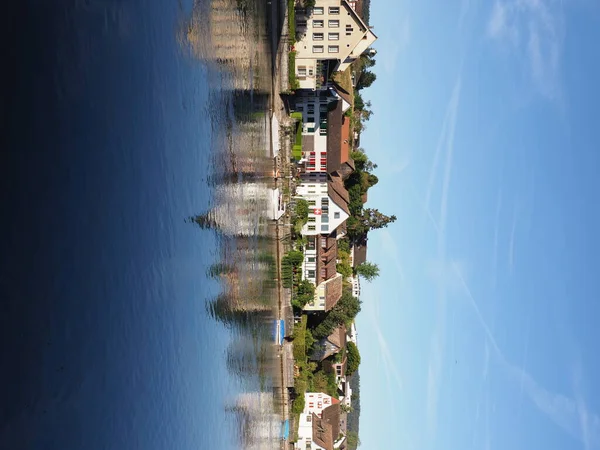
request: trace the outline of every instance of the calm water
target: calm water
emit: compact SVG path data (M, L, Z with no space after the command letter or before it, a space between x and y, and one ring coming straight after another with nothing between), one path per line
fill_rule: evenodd
M144 1L60 0L53 2L22 2L3 14L3 56L8 79L2 89L2 242L0 284L1 381L0 392L0 449L147 449L278 448L277 408L272 405L273 355L269 326L273 305L272 246L264 216L270 169L266 110L270 85L270 50L266 36L268 11L261 9L264 1L249 1L243 11L236 9L236 0L193 3L157 0ZM217 218L225 232L200 228L188 218L206 212Z

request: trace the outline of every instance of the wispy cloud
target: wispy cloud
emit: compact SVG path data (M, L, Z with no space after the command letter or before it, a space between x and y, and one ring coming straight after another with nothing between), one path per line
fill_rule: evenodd
M459 107L462 82L460 74L456 80L442 126L442 131L436 149L425 202L425 208L432 219L429 207L438 164L442 149L445 149L445 164L442 181L439 217L436 228L437 232L437 258L443 269L446 261L446 226L448 206L448 200L453 161L455 131ZM435 328L431 340L428 372L427 403L427 414L429 434L434 437L437 426L437 406L445 340L447 283L442 276L441 282L438 282L438 295L436 307L436 319Z
M386 52L381 59L381 63L385 71L390 74L396 73L397 69L397 61L401 53L409 46L411 38L411 24L409 15L403 15L405 16L400 20L397 29L392 31L393 35L390 35L386 42L393 42L393 45L386 47ZM397 14L402 18L402 13L400 12Z
M487 33L491 38L508 46L518 53L519 57L526 60L531 79L541 93L548 98L555 99L560 98L560 78L561 60L565 31L562 7L562 2L550 0L496 0L493 7L487 26Z
M515 243L517 226L518 218L517 210L518 208L516 204L513 210L513 214L511 230L509 242L508 263L508 269L510 274L512 274L514 269L514 261Z
M551 392L543 387L522 367L513 364L506 359L482 314L468 284L458 268L455 266L455 273L462 285L467 298L487 338L491 344L495 355L505 370L508 376L517 384L522 387L524 393L539 410L557 425L584 444L586 450L600 448L600 417L589 410L582 394L581 385L579 381L575 384L575 394L574 399L563 394ZM581 372L579 372L577 380L581 380ZM577 369L581 364L576 364Z
M502 207L502 190L499 188L497 196L495 217L494 232L493 250L492 271L492 289L495 289L497 282L497 275L498 253L499 238L500 218Z

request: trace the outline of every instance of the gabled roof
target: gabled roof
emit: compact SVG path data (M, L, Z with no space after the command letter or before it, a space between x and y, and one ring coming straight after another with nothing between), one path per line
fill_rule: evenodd
M345 212L350 215L349 207L348 206L349 200L349 196L348 192L345 187L341 178L338 174L330 174L330 179L328 183L328 195L331 199L334 202Z
M326 281L325 288L325 311L328 311L332 309L342 296L343 280L343 276L337 272L334 277Z
M313 435L312 440L319 446L327 450L333 450L334 443L340 432L340 418L341 410L339 402L337 402L323 410L320 419L314 412L312 417L313 431Z
M342 102L338 100L335 104L335 107L328 112L327 125L328 132L327 133L327 171L332 172L338 169L342 163L341 158L342 124L343 119Z
M344 89L338 84L334 82L333 85L335 92L338 96L350 106L354 105L353 104L353 97ZM342 109L344 109L343 106L342 104Z
M341 3L345 5L349 11L350 13L361 26L367 30L371 29L362 19L358 13L350 6L346 0L342 0L342 2ZM373 32L373 37L374 35L377 40L377 37Z
M344 324L342 324L335 329L326 339L337 347L341 349L346 345L346 328Z
M367 261L367 244L365 240L364 243L354 245L353 252L353 267L356 267L361 264Z

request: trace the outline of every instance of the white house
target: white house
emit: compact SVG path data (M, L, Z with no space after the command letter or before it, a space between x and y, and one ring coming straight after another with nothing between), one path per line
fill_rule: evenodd
M308 221L303 227L301 233L307 236L315 236L321 234L329 234L339 227L349 216L349 197L347 192L340 177L328 175L328 182L323 182L324 176L317 177L313 183L311 179L303 181L297 189L297 195L302 198L308 201L309 207Z
M345 0L316 0L315 7L304 10L296 9L296 30L301 35L295 45L296 57L296 75L301 89L317 89L324 86L329 74L333 71L343 71L367 49L378 38ZM331 61L334 67L328 66Z
M300 417L298 432L298 439L294 446L295 450L332 450L339 447L344 440L344 436L340 438L340 401L324 393L309 392L305 394L305 407Z
M307 303L304 307L304 311L311 312L329 311L333 308L342 295L343 282L342 281L343 278L341 274L337 273L332 277L318 284L315 290L315 296L313 301Z
M360 280L358 276L353 276L349 278L349 279L352 289L352 295L357 298L360 298Z

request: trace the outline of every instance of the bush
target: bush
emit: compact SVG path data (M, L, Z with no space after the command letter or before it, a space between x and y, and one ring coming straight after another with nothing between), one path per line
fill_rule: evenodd
M305 405L305 401L304 394L306 391L306 386L300 395L296 388L295 389L297 395L298 395L293 402L292 408L292 412L295 414L300 414L303 412ZM303 380L297 380L297 383L301 382Z
M295 207L294 212L296 218L301 220L303 224L307 223L309 211L309 204L307 200L303 199L298 199L297 198Z
M346 375L349 376L356 372L360 364L361 360L360 354L357 346L352 342L347 342L347 360Z

